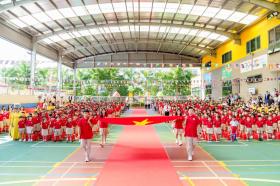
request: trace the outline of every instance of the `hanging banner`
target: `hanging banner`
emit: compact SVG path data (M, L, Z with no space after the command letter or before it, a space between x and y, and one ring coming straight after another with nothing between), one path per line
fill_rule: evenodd
M246 61L245 61L241 63L240 64L240 73L244 73L247 72L252 71L252 60L248 60Z
M113 118L101 118L100 121L103 122L116 125L131 125L142 126L149 125L153 124L162 123L175 120L180 118L184 118L181 116L150 116L146 117L142 116L144 117L131 117Z
M226 64L223 68L222 66L222 80L226 79L230 79L232 76L232 69L230 64L227 65Z
M263 55L262 55L254 58L253 61L253 70L264 68L266 67L267 63L267 54Z

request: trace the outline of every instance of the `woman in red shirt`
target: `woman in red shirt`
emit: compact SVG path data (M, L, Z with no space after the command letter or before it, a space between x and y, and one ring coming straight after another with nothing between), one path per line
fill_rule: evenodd
M185 118L181 117L175 121L175 129L176 141L176 145L177 143L180 147L183 143L182 144L183 132L183 125L184 119ZM182 116L181 110L178 109L175 114L177 116Z
M108 123L103 122L100 120L98 120L100 130L101 140L100 145L103 149L103 147L106 142L107 137L108 133ZM99 119L100 118L104 118L107 117L106 110L104 109L102 109L100 115Z

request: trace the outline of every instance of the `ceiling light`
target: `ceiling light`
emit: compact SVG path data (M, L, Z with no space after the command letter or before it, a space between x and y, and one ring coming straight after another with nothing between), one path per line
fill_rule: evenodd
M113 7L115 12L126 12L126 7L125 3L113 3Z
M190 14L194 15L201 16L207 7L205 6L200 6L196 5L192 7L194 8L192 9Z
M15 25L20 28L22 28L28 26L21 21L22 20L16 19L10 19L12 20L8 20Z
M72 39L72 36L67 33L62 34L58 35L64 40Z
M180 28L178 27L171 27L169 32L172 33L173 33L177 34L180 30Z
M178 13L185 14L189 14L193 7L193 5L181 4L178 10Z
M168 3L167 2L165 11L169 13L176 13L179 6L179 4L177 3Z
M225 41L229 38L228 37L221 35L221 36L216 39L223 42Z
M57 42L62 40L59 36L55 35L53 36L52 36L48 39L50 39L54 42Z
M26 16L25 16L18 18L27 24L30 25L35 25L40 23L34 18L30 15Z
M211 33L208 37L209 39L216 40L220 35L215 33Z
M102 13L110 13L114 12L113 9L112 4L110 3L106 3L104 4L99 4L100 9Z
M191 29L189 33L187 34L190 35L195 36L198 32L198 30L196 29Z
M33 18L34 17L42 23L48 22L53 20L43 12L41 12L39 13L33 14Z
M149 26L140 26L140 32L148 32L149 30Z
M239 22L240 20L246 16L246 14L244 13L238 12L234 12L227 20L235 22Z
M77 16L84 16L88 14L84 7L79 6L77 7L72 7L73 11L75 12Z
M153 12L164 12L165 8L165 3L161 3L158 2L154 3L153 8Z
M93 4L95 5L86 5L86 7L90 14L101 14L101 12L97 4Z
M222 19L224 20L228 18L233 12L234 11L223 9L221 9L215 16L215 18Z
M76 16L74 12L73 12L71 8L61 8L63 9L59 9L59 11L65 18L74 17Z
M247 15L247 16L243 18L240 22L240 23L245 24L249 24L253 22L258 19L258 17L253 15Z
M209 7L204 11L204 12L202 16L209 17L214 17L220 9L219 8Z
M140 5L140 12L151 12L152 7L152 3L150 2L141 2Z
M49 10L51 11L47 11L46 14L54 20L62 19L63 17L60 12L59 12L56 10Z
M207 38L211 33L212 32L206 31L202 31L197 35L200 37Z

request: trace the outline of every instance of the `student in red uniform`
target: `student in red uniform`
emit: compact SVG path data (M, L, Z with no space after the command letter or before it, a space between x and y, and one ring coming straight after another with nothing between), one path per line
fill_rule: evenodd
M79 128L78 132L78 136L79 136L81 142L81 146L84 150L85 154L85 162L89 162L90 160L91 145L91 141L93 137L92 127L89 121L88 112L89 112L88 110L84 110L83 113L83 118L80 119L78 123Z
M69 142L67 141L72 142L74 141L72 141L73 129L73 122L71 117L70 116L67 120L66 127L66 141Z
M233 115L231 121L230 120L231 132L231 140L232 142L237 141L237 131L239 123L238 120L237 120L235 115Z
M221 127L221 117L218 115L217 115L213 122L214 126L214 133L216 137L217 142L218 142L220 141L222 132Z
M263 137L263 129L264 123L262 122L264 122L262 117L263 116L259 115L257 121L256 122L257 128L257 132L259 136L259 141L262 141Z
M268 116L268 119L266 121L266 132L268 136L268 140L272 140L273 136L273 130L274 132L273 127L273 125L272 116Z
M10 105L7 110L4 106L3 111L3 130L6 132L10 131L9 130L9 123L10 109L9 111Z
M33 126L32 117L30 114L27 118L27 120L25 124L26 128L26 131L28 139L29 142L33 141L32 138L33 130Z
M93 132L98 132L99 131L98 126L98 118L96 114L96 112L92 112L92 116L90 120L90 121L93 126Z
M4 118L3 110L1 110L0 113L0 134L3 130L4 132L4 120L3 122Z
M40 120L39 122L38 112L34 112L34 114L32 118L33 126L33 131L36 132L36 133L41 131Z
M23 116L18 117L20 118L19 123L18 121L19 135L19 141L26 141L25 136L25 122L26 124L25 117Z
M46 117L43 117L42 121L41 122L41 131L42 139L45 143L46 142L49 134L49 122Z
M247 116L244 122L245 122L245 126L246 130L247 141L250 141L248 140L252 139L252 124L251 117L249 116Z
M61 123L60 118L57 114L56 119L54 122L54 142L59 141L60 141L61 137L60 139L61 135Z
M182 142L183 136L183 126L184 118L182 117L178 119L175 122L175 130L176 140L176 144L180 146L184 143ZM182 116L181 110L178 109L176 112L176 116Z
M214 133L213 124L212 120L210 116L209 115L206 122L207 128L206 132L208 136L208 142L211 142L212 138L212 136Z
M194 153L195 145L196 144L198 135L197 134L197 129L199 124L199 120L197 116L194 113L194 112L193 108L190 107L188 112L189 114L186 118L185 134L187 150L188 158L189 161L192 161Z
M105 142L106 144L106 141L108 133L108 123L103 122L99 120L98 122L99 124L101 139L100 145L103 149ZM103 118L107 117L105 109L104 109L102 111L101 109L100 117L98 118Z

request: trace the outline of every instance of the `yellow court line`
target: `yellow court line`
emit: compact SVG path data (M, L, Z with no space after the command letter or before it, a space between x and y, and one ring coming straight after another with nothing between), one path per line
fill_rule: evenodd
M248 186L248 184L240 178L240 176L236 174L232 174L232 176L237 178L241 181L244 186ZM231 172L232 172L226 165L223 161L218 161L219 164L228 171ZM215 156L213 156L208 152L200 146L198 146L199 148L213 159L216 160L214 157Z
M80 147L78 148L71 153L62 160L62 161L55 163L53 167L47 172L45 176L41 177L41 179L37 182L34 184L32 185L35 186L40 182L50 173L56 168L69 158L74 154L80 149Z
M192 186L195 186L194 182L189 178L191 177L185 176L182 178L188 181L187 182Z

